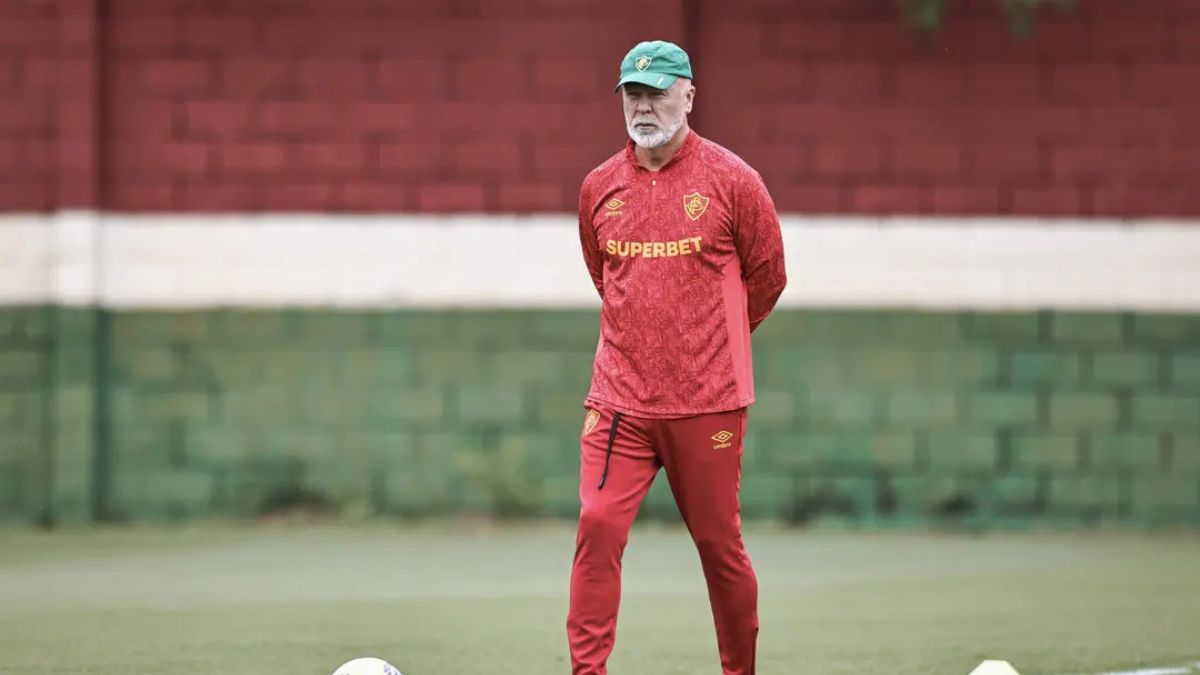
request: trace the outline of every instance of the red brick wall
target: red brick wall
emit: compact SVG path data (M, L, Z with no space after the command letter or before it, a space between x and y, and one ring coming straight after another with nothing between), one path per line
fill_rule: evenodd
M1044 19L1032 41L1013 41L992 0L962 1L944 30L925 45L898 27L890 3L825 0L790 3L799 8L780 18L775 2L715 3L701 21L704 62L710 65L709 97L719 99L703 111L703 123L763 171L783 210L882 213L1104 215L1200 214L1200 60L1200 3L1193 0L1081 0L1078 13Z
M123 210L571 211L583 173L624 143L619 103L611 91L619 58L637 40L658 37L679 41L692 52L699 92L693 123L700 132L740 153L763 173L783 211L941 214L1200 215L1200 3L1195 0L1083 0L1077 13L1045 19L1031 42L1014 41L989 0L962 0L942 32L926 45L900 24L889 1L877 0L202 0L0 0L0 210L93 204Z
M55 194L56 175L55 114L54 96L57 86L55 61L57 57L57 13L53 4L0 0L0 209L45 209L57 201Z

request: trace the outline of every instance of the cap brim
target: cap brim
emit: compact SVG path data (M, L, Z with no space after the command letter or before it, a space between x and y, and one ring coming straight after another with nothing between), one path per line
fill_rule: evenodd
M613 91L619 90L622 85L629 83L633 83L642 84L653 88L664 89L671 87L678 78L678 76L666 74L650 72L638 72L627 75L620 80Z

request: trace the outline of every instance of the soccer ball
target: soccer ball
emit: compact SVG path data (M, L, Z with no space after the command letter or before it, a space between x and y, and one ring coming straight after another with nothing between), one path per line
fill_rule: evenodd
M334 671L333 675L402 675L399 670L387 662L378 658L367 657L354 659L343 664Z
M987 660L980 664L970 675L1020 675L1007 661L993 660Z

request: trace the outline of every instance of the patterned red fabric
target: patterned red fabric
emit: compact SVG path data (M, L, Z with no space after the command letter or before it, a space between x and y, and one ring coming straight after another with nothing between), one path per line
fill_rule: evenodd
M602 405L628 414L657 418L683 417L746 407L754 402L750 333L769 315L786 283L781 234L775 206L759 174L730 151L690 131L679 153L656 173L637 164L632 143L589 173L582 184L579 206L579 229L585 262L602 300L600 336L586 405Z

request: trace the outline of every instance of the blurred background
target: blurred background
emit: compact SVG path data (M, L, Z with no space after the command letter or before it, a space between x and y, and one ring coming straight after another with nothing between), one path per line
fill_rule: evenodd
M327 673L354 656L381 655L409 674L560 675L569 669L563 625L575 531L579 439L598 330L598 302L580 255L575 211L583 176L627 142L619 98L613 91L620 59L639 40L672 39L691 52L698 92L691 126L759 169L781 213L790 285L753 340L758 399L750 412L741 492L747 542L761 586L761 669L829 675L966 673L985 658L1010 660L1023 674L1200 672L1200 205L1200 1L1168 0L0 0L0 673ZM664 479L643 504L626 559L615 673L697 675L718 664L704 580Z
M751 410L742 489L745 517L799 524L997 527L1200 524L1200 3L1184 0L1023 3L856 0L599 2L588 0L2 0L0 21L0 522L46 525L254 517L298 508L348 518L475 514L572 519L577 509L578 438L599 319L578 246L574 212L583 175L626 143L619 100L612 92L620 57L640 39L673 39L691 52L698 91L692 128L739 154L762 173L782 215L791 281L777 311L753 337L759 402ZM642 509L645 519L678 518L663 480Z

